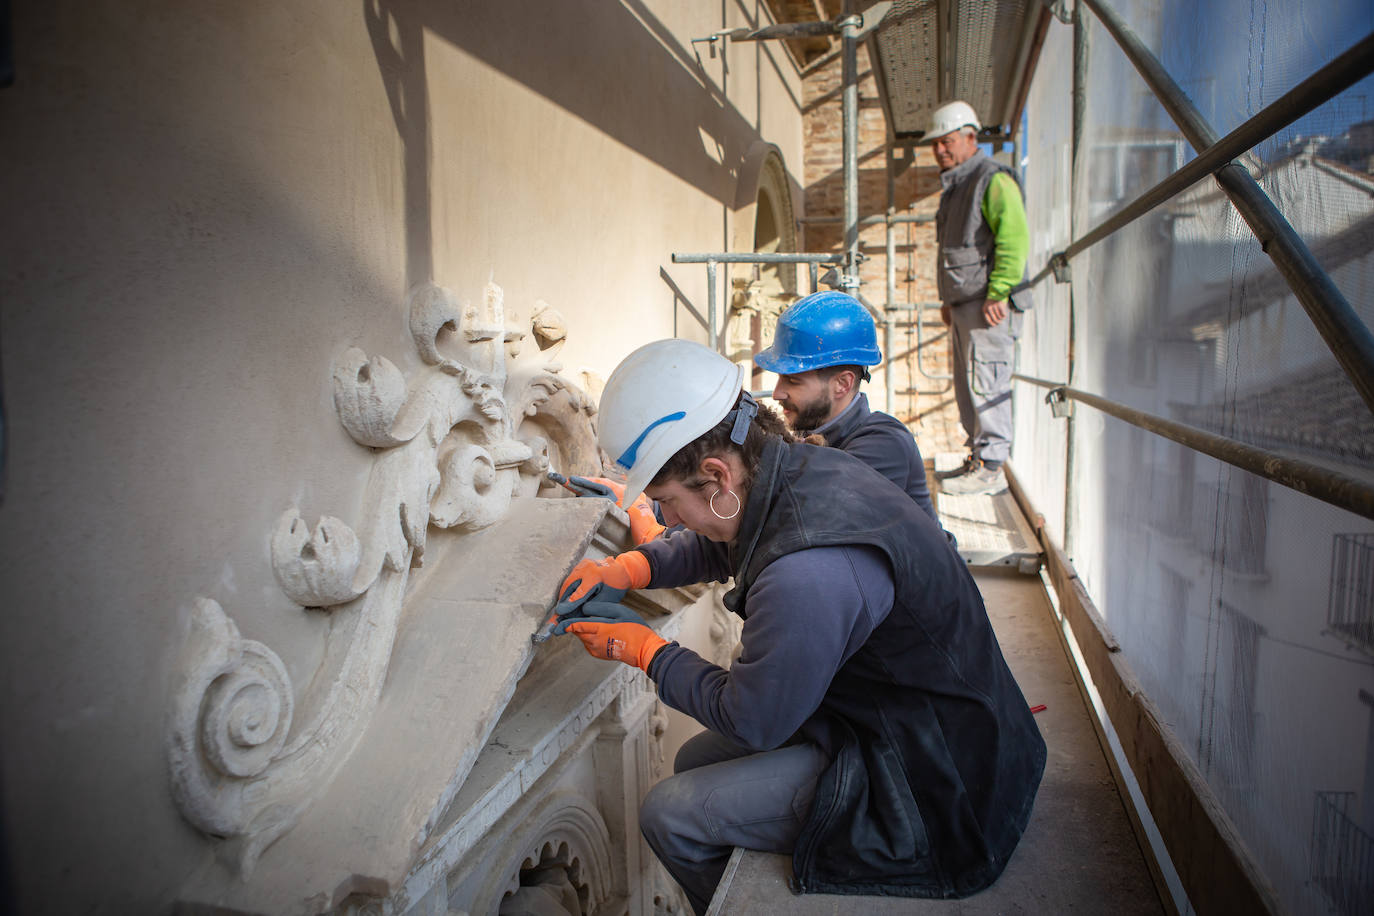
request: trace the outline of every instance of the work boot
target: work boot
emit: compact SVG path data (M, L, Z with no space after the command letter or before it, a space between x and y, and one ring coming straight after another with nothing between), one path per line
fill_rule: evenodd
M981 463L971 452L961 465L953 469L945 471L937 471L934 475L937 480L944 480L961 477L980 467Z
M1000 466L993 468L980 466L964 475L946 480L941 485L941 492L950 495L979 495L999 493L1008 487Z

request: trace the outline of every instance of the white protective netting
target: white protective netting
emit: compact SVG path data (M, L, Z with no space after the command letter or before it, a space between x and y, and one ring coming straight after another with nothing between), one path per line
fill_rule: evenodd
M1014 464L1056 539L1067 537L1074 563L1136 674L1208 781L1285 908L1294 913L1374 913L1374 522L1235 469L1089 408L1076 404L1071 518L1065 523L1066 422L1052 418L1041 388L1019 383ZM1253 234L1210 178L1074 259L1074 388L1374 482L1374 419ZM1072 28L1053 23L1028 103L1024 177L1034 238L1030 271L1196 154L1102 25L1089 16L1090 53L1076 195L1072 192ZM1119 0L1114 5L1223 136L1374 29L1374 4L1361 0L1301 4L1240 0ZM1253 150L1243 160L1368 326L1374 324L1374 83L1367 78ZM1018 372L1065 382L1069 363L1069 286L1042 281L1020 345Z

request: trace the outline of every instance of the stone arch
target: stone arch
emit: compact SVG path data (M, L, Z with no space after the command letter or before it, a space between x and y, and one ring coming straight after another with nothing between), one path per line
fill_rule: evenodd
M780 151L772 144L757 142L749 150L740 169L734 213L734 237L732 251L789 252L798 250L798 236L791 181ZM727 342L730 358L742 363L750 362L753 355L770 343L778 314L797 297L799 290L797 269L792 265L736 265L731 274L732 287ZM761 381L761 372L754 370L753 388Z
M523 888L532 886L531 874L557 872L565 891L570 890L577 904L564 903L564 908L571 913L598 913L612 894L613 875L611 842L608 829L599 812L580 794L563 788L549 795L505 837L484 885L474 901L473 913L498 913L504 899L520 896Z

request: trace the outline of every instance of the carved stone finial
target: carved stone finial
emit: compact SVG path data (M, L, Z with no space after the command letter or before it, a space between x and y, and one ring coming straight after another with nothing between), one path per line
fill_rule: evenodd
M500 287L490 282L484 287L481 305L469 305L464 311L463 334L469 342L476 342L492 340L504 340L505 328L504 294Z
M532 318L533 330L539 345L540 349L546 349L554 344L562 342L567 336L567 329L566 322L562 315L542 300L537 300Z

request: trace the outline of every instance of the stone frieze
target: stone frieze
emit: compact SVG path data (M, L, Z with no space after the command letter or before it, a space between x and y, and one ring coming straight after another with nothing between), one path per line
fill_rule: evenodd
M229 839L240 874L248 875L264 849L294 826L348 760L375 712L391 659L409 571L422 562L430 526L464 533L487 528L505 516L517 496L534 494L552 461L568 474L599 472L590 401L562 378L555 359L567 334L561 316L541 303L523 328L508 322L500 288L489 283L480 303L461 308L452 292L437 286L422 287L410 297L410 330L425 368L408 378L388 359L349 348L333 366L334 403L341 423L356 443L377 453L355 525L326 514L311 528L296 507L285 512L270 538L271 567L284 593L298 605L351 616L354 625L330 630L345 645L328 647L325 657L342 659L328 683L312 683L307 701L299 702L282 661L268 645L244 638L220 604L204 596L195 602L190 633L182 648L170 705L166 742L174 800L187 820L208 834ZM292 721L297 708L314 710L309 722Z

